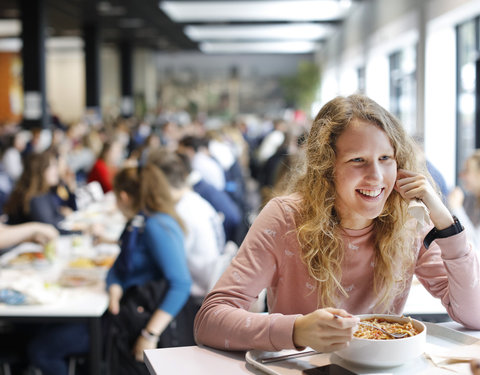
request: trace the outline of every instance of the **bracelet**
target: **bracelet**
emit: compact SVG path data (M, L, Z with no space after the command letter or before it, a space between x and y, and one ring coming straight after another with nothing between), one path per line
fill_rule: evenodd
M150 332L146 329L142 329L141 332L141 336L147 340L151 342L158 342L159 338L159 335L155 335L155 334Z

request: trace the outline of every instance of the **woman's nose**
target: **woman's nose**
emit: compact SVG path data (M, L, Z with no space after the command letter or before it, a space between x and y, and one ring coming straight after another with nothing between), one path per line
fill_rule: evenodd
M378 181L380 178L381 180L381 169L379 163L375 162L371 162L367 167L366 179Z

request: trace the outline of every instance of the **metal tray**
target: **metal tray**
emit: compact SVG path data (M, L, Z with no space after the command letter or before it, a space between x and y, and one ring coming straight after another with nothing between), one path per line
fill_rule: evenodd
M437 367L424 356L418 358L401 366L386 368L376 368L360 367L345 361L333 353L322 353L293 358L271 363L262 363L261 359L267 357L283 355L294 353L294 350L285 350L278 352L270 352L255 350L251 350L246 353L246 361L252 365L268 374L275 375L301 375L303 370L332 363L337 364L360 375L375 374L380 375L409 375L416 374L427 375L456 374L450 370ZM434 346L445 348L455 348L459 346L471 345L480 342L478 338L437 324L425 322L427 329L427 348ZM467 374L470 372L456 372L459 373Z

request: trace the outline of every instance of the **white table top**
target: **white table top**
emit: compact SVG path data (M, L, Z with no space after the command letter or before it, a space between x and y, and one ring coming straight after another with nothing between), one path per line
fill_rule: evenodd
M0 304L0 317L88 317L100 317L108 307L108 295L105 290L104 278L107 270L90 270L98 273L98 282L93 285L77 287L62 287L56 284L59 275L69 262L76 257L88 255L91 250L91 245L86 237L78 236L61 236L57 242L57 255L54 262L44 267L37 268L29 266L21 267L5 267L5 261L10 259L29 246L29 244L24 244L1 256L0 261L0 288L10 287L36 297L39 303L27 305L12 305ZM75 248L72 248L72 242L76 242Z
M158 349L145 350L144 355L145 362L151 375L183 374L214 375L223 375L264 374L264 372L247 363L244 352L228 352L205 347L195 346L190 346L186 347ZM451 329L455 329L480 338L480 331L474 331L468 330L456 322L439 323Z
M211 348L195 346L184 347L146 350L144 353L145 362L151 374L197 374L220 375L264 374L264 372L257 369L245 361L245 352L229 352L217 350Z

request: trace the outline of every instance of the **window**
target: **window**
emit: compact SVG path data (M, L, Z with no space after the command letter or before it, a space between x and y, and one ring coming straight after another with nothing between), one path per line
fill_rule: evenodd
M457 147L456 174L458 179L458 173L463 167L465 161L480 144L476 139L480 134L475 121L476 109L476 98L475 94L476 88L476 61L478 57L479 46L479 39L478 30L479 18L477 18L457 26L457 123Z
M389 57L390 83L390 110L401 122L409 135L416 136L423 131L417 128L416 123L416 55L415 46L394 52Z
M356 71L357 71L358 92L362 94L365 94L366 90L366 70L365 66L360 66L362 67L358 67Z

